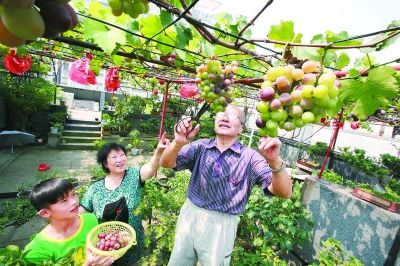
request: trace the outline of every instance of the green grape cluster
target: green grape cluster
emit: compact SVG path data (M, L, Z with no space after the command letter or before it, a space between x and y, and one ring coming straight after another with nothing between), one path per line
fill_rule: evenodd
M325 71L323 74L319 63L312 61L306 61L299 69L292 65L273 67L269 69L264 77L264 81L261 86L260 95L260 101L256 107L260 115L256 120L256 124L259 128L259 132L260 136L266 136L277 137L279 128L290 131L310 123L318 124L326 114L328 110L335 108L338 101L338 96L340 83L336 79L336 75L331 71Z
M234 82L234 75L238 69L238 62L234 61L229 64L222 65L220 61L214 59L210 59L205 62L206 63L201 65L196 68L197 76L196 80L199 85L200 91L200 97L210 103L210 107L216 112L224 111L226 106L233 101L233 92L230 87Z
M141 14L143 14L148 13L149 9L149 2L146 0L108 0L108 3L112 10L112 12L115 16L119 16L123 13L127 14L131 17L135 19Z

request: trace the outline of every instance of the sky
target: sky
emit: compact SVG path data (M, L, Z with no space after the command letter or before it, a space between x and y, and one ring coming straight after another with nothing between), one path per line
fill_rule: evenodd
M389 23L395 20L400 20L400 0L337 0L333 1L321 0L275 0L255 22L251 29L253 33L253 38L266 38L271 25L278 24L282 20L290 20L294 22L295 32L303 34L302 42L307 43L314 34L324 33L327 29L337 33L344 30L348 32L350 36L360 35L386 29ZM265 0L200 0L198 4L207 3L208 6L217 6L213 10L209 10L209 14L225 12L235 15L246 15L250 21L267 1ZM396 43L380 52L373 54L380 64L400 57L400 37ZM354 57L361 54L354 50L348 54Z

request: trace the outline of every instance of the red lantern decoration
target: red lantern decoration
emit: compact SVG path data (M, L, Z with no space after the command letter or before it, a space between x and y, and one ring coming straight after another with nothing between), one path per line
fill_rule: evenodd
M182 84L179 91L181 97L184 98L188 98L193 97L199 94L199 90L196 84L192 83L184 83L186 84Z
M105 87L107 91L113 92L118 90L120 86L119 67L113 66L115 67L110 67L107 72L105 78Z
M9 53L4 59L4 64L7 70L12 73L17 75L21 75L30 69L30 68L32 64L32 59L30 55L25 56L21 57L17 55L16 54L16 50L12 48Z
M92 53L87 53L85 56L75 61L71 64L71 67L69 73L69 78L74 81L80 84L85 85L91 84L94 85L96 84L96 77L93 71L89 69L90 67L90 62L93 57Z

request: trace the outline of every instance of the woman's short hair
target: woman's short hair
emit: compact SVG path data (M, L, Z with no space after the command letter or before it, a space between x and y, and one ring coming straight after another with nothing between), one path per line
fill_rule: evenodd
M47 208L51 205L56 203L66 197L70 191L74 189L73 185L68 179L60 178L51 178L42 181L36 185L33 189L30 194L30 200L35 209L38 211L42 209Z
M103 170L107 173L109 173L109 170L105 165L107 161L107 158L109 154L112 150L119 151L117 150L122 150L126 155L126 149L123 145L116 143L107 143L98 151L97 156L97 162L101 165Z

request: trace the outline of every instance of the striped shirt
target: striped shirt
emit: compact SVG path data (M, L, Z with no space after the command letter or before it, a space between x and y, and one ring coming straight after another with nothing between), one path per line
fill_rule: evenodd
M201 139L187 145L181 150L177 158L175 171L189 169L192 174L187 193L187 197L197 206L208 210L212 210L235 215L243 213L251 192L252 187L256 184L260 185L267 196L273 195L267 189L272 179L272 172L263 156L256 151L246 147L237 141L228 149L221 153L217 148L215 139Z

